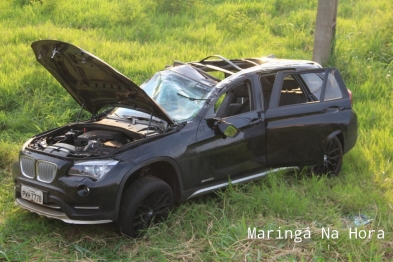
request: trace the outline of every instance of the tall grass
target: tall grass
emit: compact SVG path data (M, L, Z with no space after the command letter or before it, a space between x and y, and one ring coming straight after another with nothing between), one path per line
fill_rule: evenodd
M89 226L74 226L34 215L14 206L11 164L17 158L18 150L26 139L37 133L75 120L80 108L50 74L37 63L30 46L32 42L41 39L57 39L70 42L98 56L139 84L154 73L175 60L194 61L212 54L220 54L229 58L262 56L272 54L283 58L312 59L317 1L268 0L264 1L182 0L173 1L133 0L116 1L106 0L6 0L0 2L0 183L0 258L9 261L38 260L214 260L223 261L302 260L378 261L391 259L393 182L392 164L393 118L392 104L393 80L393 4L390 0L370 1L339 0L335 50L328 65L338 67L353 95L354 105L359 121L359 139L356 147L345 156L341 177L310 177L302 173L270 175L260 182L231 187L224 191L187 202L175 208L168 221L152 227L142 239L131 240L113 233L111 225ZM310 229L312 237L297 243L290 239L247 240L247 227L257 227L261 229ZM373 219L372 223L359 229L385 230L385 239L378 239L375 235L368 239L349 239L347 226L353 215L364 214ZM321 239L321 227L328 227L340 232L339 239Z

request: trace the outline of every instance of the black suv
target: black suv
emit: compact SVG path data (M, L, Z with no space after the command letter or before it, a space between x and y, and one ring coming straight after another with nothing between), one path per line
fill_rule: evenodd
M13 165L16 203L26 209L44 216L76 224L95 224L116 221L121 232L129 236L135 237L154 220L165 218L174 204L218 189L228 185L258 179L267 174L281 169L311 166L313 172L339 174L342 163L343 155L355 145L357 138L357 119L352 107L351 92L346 88L337 68L324 68L312 61L277 59L273 57L230 60L218 55L209 57L197 62L177 62L156 74L140 86L95 56L71 44L53 40L43 40L32 43L36 58L60 83L80 105L82 110L91 112L91 119L73 123L41 133L27 141L20 152L19 161Z

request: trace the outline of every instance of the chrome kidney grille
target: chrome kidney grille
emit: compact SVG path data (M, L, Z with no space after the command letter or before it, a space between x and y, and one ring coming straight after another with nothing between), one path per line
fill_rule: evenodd
M20 162L22 174L26 177L30 178L34 178L35 176L35 160L32 158L24 156L21 156L20 158Z
M39 181L47 183L51 183L54 179L56 175L57 171L57 165L53 163L45 161L40 160L36 161L32 158L24 156L21 156L20 160L22 173L25 176L29 178L33 178L36 176Z
M57 169L57 165L53 163L44 161L37 161L36 169L37 173L37 179L40 181L47 183L51 183L54 179L56 175Z

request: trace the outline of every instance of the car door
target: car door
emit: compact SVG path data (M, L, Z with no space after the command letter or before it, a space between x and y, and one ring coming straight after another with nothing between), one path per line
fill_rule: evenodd
M266 113L266 123L267 145L266 153L267 165L269 167L314 165L322 162L324 153L325 144L328 136L332 134L341 132L350 121L351 111L350 101L347 90L337 70L338 69L327 68L323 69L315 69L296 71L282 71L277 73L270 99L269 107Z
M219 102L215 103L216 107L214 117L225 121L233 125L239 129L239 133L234 137L224 137L223 134L212 128L207 119L211 119L211 115L207 114L198 127L195 146L195 150L197 158L197 163L198 173L201 185L223 181L247 174L256 170L265 168L265 135L265 128L261 111L261 102L259 88L254 88L251 78L237 83L226 89L220 96Z

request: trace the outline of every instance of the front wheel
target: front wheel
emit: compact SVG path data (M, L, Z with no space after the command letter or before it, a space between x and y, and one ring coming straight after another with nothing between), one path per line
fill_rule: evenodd
M312 171L317 174L323 174L338 175L341 169L343 156L343 152L341 143L339 139L335 136L330 140L327 143L323 161L323 163L312 168Z
M139 237L143 231L148 228L151 223L164 220L168 215L173 206L174 200L172 189L167 183L155 177L142 177L135 181L134 183L127 187L123 195L120 209L119 218L117 222L118 227L121 233L131 237Z

